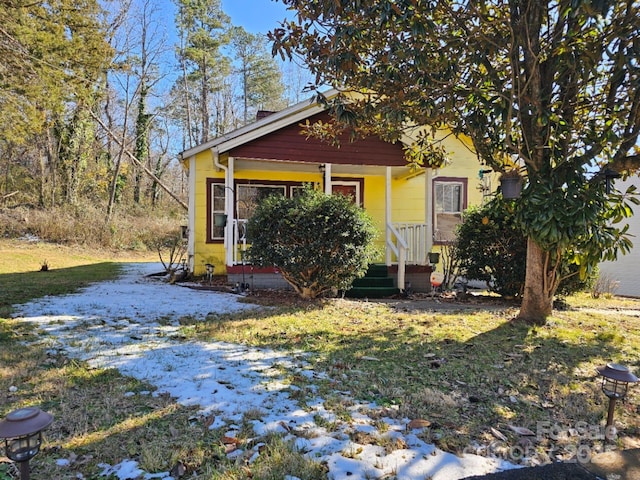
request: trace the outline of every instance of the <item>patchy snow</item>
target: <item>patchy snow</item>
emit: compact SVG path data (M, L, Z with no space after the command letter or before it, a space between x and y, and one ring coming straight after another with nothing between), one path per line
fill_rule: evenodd
M219 342L186 341L180 337L178 320L182 317L202 319L209 313L223 313L258 307L239 302L237 295L179 287L146 275L162 271L161 264L127 264L123 275L115 281L97 283L75 294L45 298L17 307L17 315L25 321L33 322L49 334L43 337L49 348L63 351L69 356L84 360L94 367L116 368L124 374L149 382L157 387L155 394L169 393L184 405L199 406L203 414L216 415L211 428L226 427L230 429L250 410L254 417L257 405L264 415L253 422L256 435L276 430L293 441L299 451L318 461L327 462L330 479L372 479L393 475L406 480L430 478L434 480L453 480L517 467L505 461L474 455L456 456L425 443L412 431L407 430L408 421L386 420L388 427L384 433L378 431L366 413L376 405L354 403L350 422L333 422L335 432L315 424L315 418L336 419L332 411L325 410L323 398L309 401L304 409L288 395L295 387L284 384L279 376L279 368L284 367L311 378L324 376L322 372L314 372L301 352L284 352ZM168 472L143 472L135 461L124 459L118 466L103 465L103 476L114 475L121 480L143 477L171 479ZM357 430L387 438L402 447L388 453L380 446L354 444L348 434ZM299 438L291 432L305 432Z

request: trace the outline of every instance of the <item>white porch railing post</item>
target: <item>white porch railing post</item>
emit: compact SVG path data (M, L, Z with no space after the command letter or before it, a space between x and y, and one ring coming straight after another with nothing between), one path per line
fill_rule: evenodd
M390 266L392 262L391 257L391 252L388 246L392 244L392 230L387 226L391 225L391 167L386 167L385 178L385 223L387 227L385 230L386 237L385 241L386 241L387 248L385 248L385 262L387 266Z
M324 166L324 180L325 194L327 195L331 195L332 193L332 183L331 179L332 177L332 164L330 163L325 163Z
M405 280L406 260L405 260L407 249L400 245L399 248L398 277L397 275L398 281L398 287L401 292L404 292L405 288Z
M433 246L433 238L434 234L433 229L433 181L433 168L426 168L425 179L425 208L426 240L426 253L430 252Z
M387 238L389 239L387 243L387 250L390 256L391 251L395 254L398 260L398 266L397 281L399 290L404 292L405 282L406 260L408 245L405 239L392 223L386 223ZM397 244L391 241L390 239L392 235L396 237Z
M227 176L225 180L225 213L227 217L225 240L226 261L228 265L232 265L234 261L235 252L237 248L237 242L234 213L235 209L235 186L234 182L235 172L235 163L233 157L228 157L228 167L226 172Z

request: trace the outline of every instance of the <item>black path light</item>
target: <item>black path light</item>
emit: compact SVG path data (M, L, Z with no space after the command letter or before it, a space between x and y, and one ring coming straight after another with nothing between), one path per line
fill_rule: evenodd
M19 464L21 480L29 480L30 475L29 470L29 460L39 452L42 441L42 431L48 427L53 421L53 416L35 407L27 407L10 412L0 423L0 438L4 439L6 456Z
M597 367L597 372L602 378L602 391L609 399L609 404L606 427L608 428L613 425L613 419L616 401L625 397L627 393L629 384L638 382L639 380L626 366L614 363L609 363L605 366Z

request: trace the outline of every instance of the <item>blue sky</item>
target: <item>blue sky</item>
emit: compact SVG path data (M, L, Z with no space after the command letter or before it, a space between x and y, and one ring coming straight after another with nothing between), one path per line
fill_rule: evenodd
M251 33L266 33L279 25L280 22L287 17L292 18L291 12L287 12L285 5L280 2L272 0L222 0L222 10L231 17L232 24L236 26L240 26Z
M278 1L272 0L221 0L222 9L231 19L232 26L240 26L251 33L261 33L265 34L269 31L277 27L287 17L292 20L293 14L287 10L284 4ZM176 11L176 7L173 0L161 0L158 2L161 11L166 13L166 28L171 29L175 29L174 23Z

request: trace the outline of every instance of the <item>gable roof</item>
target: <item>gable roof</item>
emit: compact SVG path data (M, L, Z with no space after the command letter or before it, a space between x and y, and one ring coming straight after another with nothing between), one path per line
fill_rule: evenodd
M186 150L179 155L183 158L187 158L196 155L201 152L214 148L220 152L224 152L241 145L269 134L287 126L297 123L326 110L326 108L318 104L311 98L298 103L278 112L274 113L254 122L237 129L204 143ZM330 90L323 95L330 97L338 93L336 90Z
M335 164L368 166L392 166L403 167L408 165L402 143L391 143L374 136L352 140L347 132L338 136L339 144L334 144L307 134L300 122L282 127L265 136L247 141L242 144L229 149L218 150L219 154L226 153L237 159L247 159L317 164ZM320 121L324 123L333 121L328 112L323 111L305 119L312 124Z

